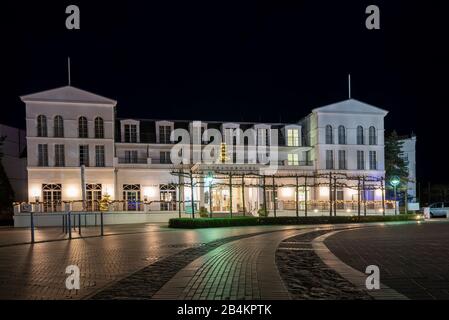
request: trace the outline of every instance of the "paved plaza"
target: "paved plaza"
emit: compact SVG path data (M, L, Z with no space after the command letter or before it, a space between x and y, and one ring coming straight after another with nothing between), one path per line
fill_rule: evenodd
M344 264L364 273L367 264L379 265L382 283L399 292L408 298L449 299L449 241L449 223L440 222L369 224L364 225L274 226L235 227L208 229L170 229L162 225L153 224L110 226L105 228L105 236L99 237L95 228L82 230L83 238L68 240L59 228L43 228L36 231L38 243L26 244L29 239L29 229L0 228L0 299L291 299L296 297L282 279L275 258L278 250L289 250L291 256L297 249L313 253L312 245L289 242L291 238L314 233L328 235L322 243ZM68 291L65 287L65 268L70 265L78 265L81 273L81 289ZM298 274L307 274L298 263ZM319 268L324 268L326 264L321 263ZM314 279L315 284L321 279Z

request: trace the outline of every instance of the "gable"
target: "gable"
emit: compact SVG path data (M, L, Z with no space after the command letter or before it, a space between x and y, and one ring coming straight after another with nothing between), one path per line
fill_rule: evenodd
M383 115L383 116L387 115L388 111L382 109L368 104L354 99L347 100L317 108L311 110L315 113L335 113L358 114L364 114L379 115Z
M74 103L99 104L116 105L116 101L81 89L76 88L72 86L66 86L58 88L44 91L27 95L25 95L20 97L23 102L43 102Z

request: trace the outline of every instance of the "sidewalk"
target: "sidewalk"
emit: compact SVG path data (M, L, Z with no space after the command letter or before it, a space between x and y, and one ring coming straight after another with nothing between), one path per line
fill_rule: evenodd
M152 299L209 299L223 300L232 299L290 299L290 296L279 275L275 262L275 253L279 243L284 239L299 234L310 232L312 230L287 230L254 236L249 238L234 241L223 245L211 251L205 255L195 260L179 272L154 295Z

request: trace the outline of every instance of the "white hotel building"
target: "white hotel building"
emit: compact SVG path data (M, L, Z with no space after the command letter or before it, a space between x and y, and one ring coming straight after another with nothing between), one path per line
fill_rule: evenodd
M307 117L287 123L233 123L166 120L121 119L116 116L117 111L116 101L70 86L66 86L20 97L26 105L26 127L28 162L28 201L34 203L36 211L61 211L69 202L72 210L80 209L79 201L84 198L86 210L99 210L96 201L108 194L113 202L110 206L110 211L172 211L185 210L194 196L196 209L203 207L214 212L243 211L254 214L266 204L271 213L275 207L278 213L294 212L299 201L299 210L304 211L306 195L308 209L328 213L330 198L336 200L336 209L347 212L356 212L355 203L368 203L368 211L377 212L383 198L384 156L384 121L387 111L353 99L348 100L313 109ZM278 171L262 179L259 174L264 166L253 161L232 156L232 147L226 147L226 161L217 159L214 164L176 165L171 163L170 151L175 144L170 139L171 131L182 128L192 133L195 127L215 129L223 133L228 129L255 129L257 144L267 143L277 153ZM182 168L185 173L192 172L194 187L192 192L189 179L175 175ZM272 142L270 133L277 129L278 143ZM210 176L211 189L205 181L205 172ZM207 142L192 147L204 148ZM226 145L231 145L225 137ZM85 168L82 176L82 164Z

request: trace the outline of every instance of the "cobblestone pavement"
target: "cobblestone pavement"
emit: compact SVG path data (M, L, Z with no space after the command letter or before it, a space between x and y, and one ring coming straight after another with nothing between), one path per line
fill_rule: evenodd
M293 299L329 299L336 300L359 299L372 299L365 290L356 288L354 285L339 275L336 271L324 264L313 248L311 241L323 234L329 233L329 230L319 230L291 237L281 242L276 253L276 263L282 278Z
M345 263L364 273L367 265L377 265L380 269L380 281L411 299L449 299L449 222L427 222L419 224L404 224L386 225L382 227L370 228L340 232L327 238L324 242L332 252Z
M287 229L290 227L243 227L189 230L169 229L151 225L141 226L115 226L108 227L109 236L77 239L70 241L65 240L39 243L34 244L14 245L0 247L0 299L75 299L84 298L112 283L126 277L151 264L188 248L197 247L209 242L228 237L244 235L259 232ZM65 270L68 265L77 265L81 272L81 289L77 291L68 291L65 287ZM13 230L2 230L0 232L0 240L4 237L12 237L19 240L24 230L18 230L16 235ZM44 228L40 231L58 234L54 228Z
M262 234L248 238L232 241L221 246L198 258L179 272L154 295L153 299L220 300L271 299L290 299L290 296L279 275L274 258L278 244L285 238L293 235L310 231L311 230L289 230Z

